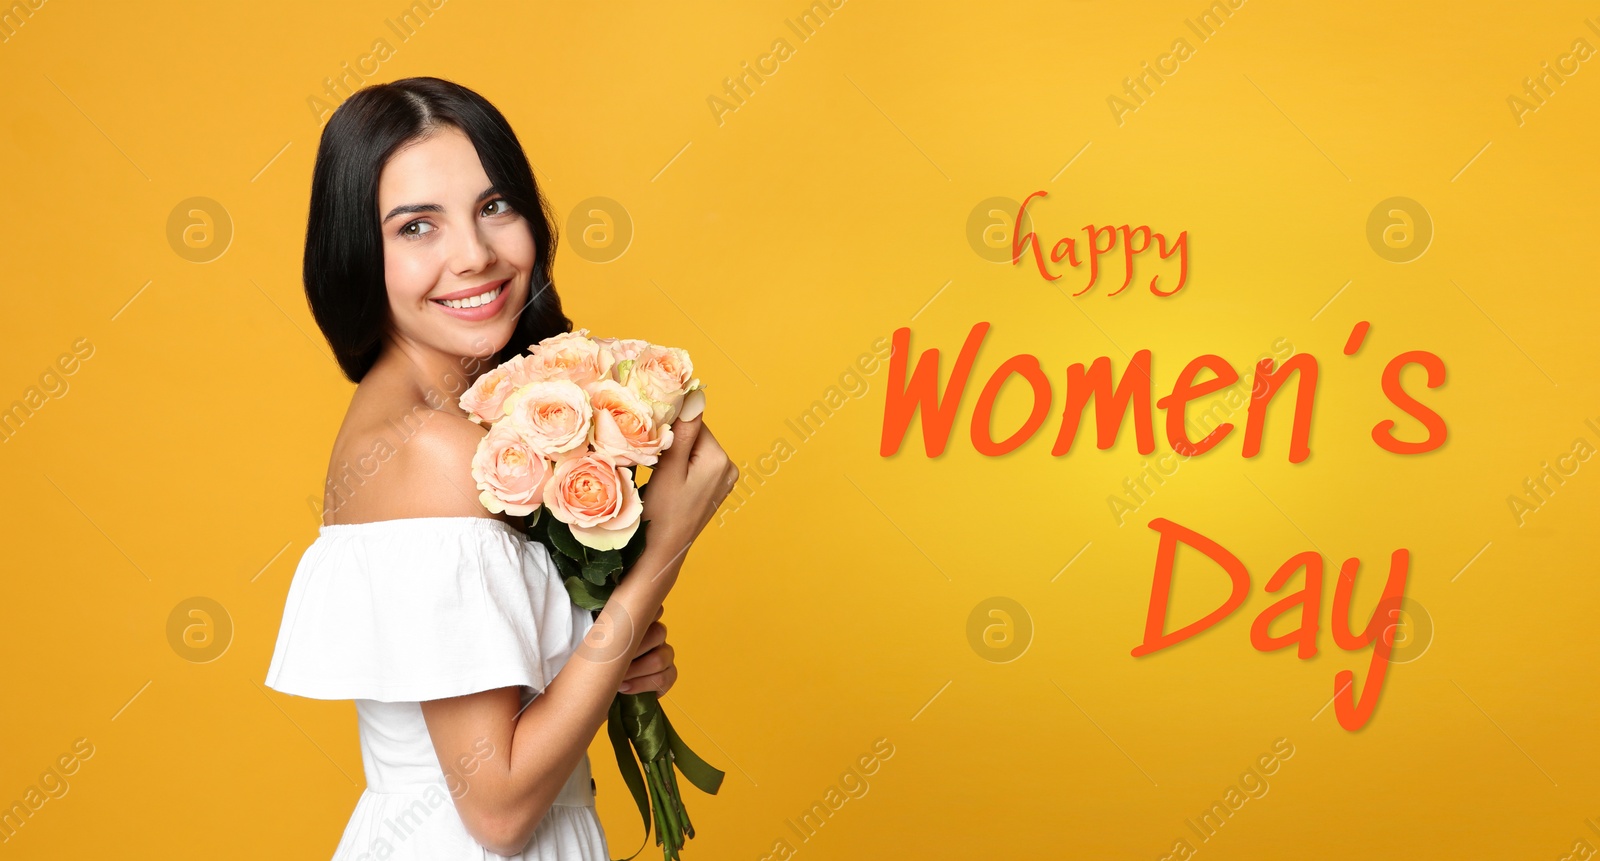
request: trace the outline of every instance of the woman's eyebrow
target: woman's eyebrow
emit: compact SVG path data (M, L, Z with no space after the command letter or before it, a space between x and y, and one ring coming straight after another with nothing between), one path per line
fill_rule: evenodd
M386 214L380 223L386 223L397 215L421 212L432 212L439 213L443 212L443 206L436 204L407 204L396 207ZM481 201L498 192L497 186L492 185L479 193L476 200Z

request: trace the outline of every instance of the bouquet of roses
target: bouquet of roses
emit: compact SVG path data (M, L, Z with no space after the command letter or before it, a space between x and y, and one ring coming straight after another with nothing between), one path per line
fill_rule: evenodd
M643 551L647 521L642 520L644 484L635 485L634 468L653 466L673 441L671 424L680 414L697 415L704 398L688 352L635 339L594 338L584 329L549 338L479 377L458 403L474 420L489 427L470 466L483 505L491 512L530 517L529 536L547 546L574 603L598 615L618 582ZM671 726L654 692L616 695L608 715L608 730L623 776L639 807L647 839L653 819L666 859L677 859L685 839L695 836L678 788L674 765L700 790L715 795L724 775L688 749Z

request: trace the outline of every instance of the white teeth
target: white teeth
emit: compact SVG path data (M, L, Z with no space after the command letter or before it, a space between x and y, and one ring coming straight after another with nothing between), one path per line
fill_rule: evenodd
M459 300L441 300L442 304L448 307L461 309L477 307L494 301L505 288L504 283L489 292Z

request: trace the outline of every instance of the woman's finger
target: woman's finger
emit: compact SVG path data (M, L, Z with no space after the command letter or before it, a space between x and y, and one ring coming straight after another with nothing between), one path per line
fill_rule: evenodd
M704 428L702 422L696 422L702 425L695 440L694 448L690 452L690 461L695 462L706 457L714 457L718 455L725 455L723 449L708 428Z
M671 426L673 437L672 443L658 461L652 471L664 471L681 475L685 474L703 424L702 419L698 417L690 420L680 418L674 421Z
M677 679L678 673L675 664L660 672L646 675L626 681L623 685L619 686L619 692L626 693L639 693L645 691L654 691L658 693L665 693Z
M639 690L639 680L664 672L671 664L664 664L659 661L647 661L642 659L629 667L628 674L622 679L622 683L630 686L631 690Z
M664 642L654 648L641 653L633 659L624 675L624 679L632 678L641 675L660 671L673 663L675 656L675 649L669 644Z
M636 659L646 654L653 649L665 643L667 632L665 624L659 621L654 621L648 628L634 657Z

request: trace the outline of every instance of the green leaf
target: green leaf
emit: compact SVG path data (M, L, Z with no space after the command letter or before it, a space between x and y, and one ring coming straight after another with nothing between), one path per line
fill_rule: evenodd
M559 552L553 552L550 554L556 565L558 570L563 578L572 578L581 576L581 568L578 562L570 558Z
M620 573L622 568L621 554L617 550L593 551L590 561L582 567L582 575L585 580L598 586L605 585L613 574Z
M587 562L589 558L583 545L576 540L567 524L559 521L552 517L547 529L550 542L559 552L579 562Z
M613 699L608 715L607 729L621 773L641 815L644 829L645 841L648 842L652 820L651 811L645 779L635 758L623 725L619 696ZM643 850L646 843L642 843L640 849L623 861L629 861Z
M548 544L548 538L547 534L549 523L556 519L551 516L544 514L544 507L535 510L535 516L527 524L526 532L530 538Z
M587 582L581 577L574 576L565 578L564 582L574 604L587 610L598 610L604 607L607 597L597 593L594 586Z
M717 794L724 777L724 773L710 765L686 746L668 720L663 716L669 749L672 753L672 761L691 783L706 794Z

